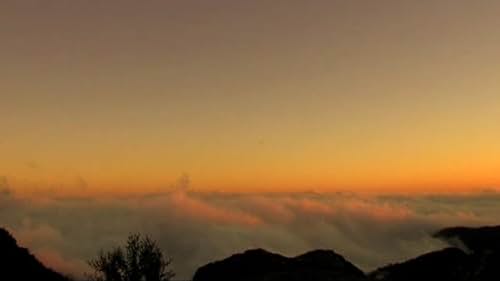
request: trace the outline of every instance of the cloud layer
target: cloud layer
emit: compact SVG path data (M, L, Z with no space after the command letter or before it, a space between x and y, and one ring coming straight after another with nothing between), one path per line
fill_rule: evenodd
M58 198L52 197L20 198L9 192L0 193L0 222L14 233L20 244L29 248L43 261L58 270L78 276L88 270L85 261L94 256L101 249L107 249L124 241L130 232L139 232L148 234L159 242L162 249L175 260L173 265L179 279L190 278L196 268L206 263L249 248L261 247L291 256L316 248L332 248L363 269L368 271L382 265L418 255L425 252L443 247L442 242L432 239L429 234L444 226L457 225L481 225L498 223L500 218L500 194L486 192L462 195L380 196L340 193L319 194L315 193L241 194L191 192L183 188L169 193L116 198Z

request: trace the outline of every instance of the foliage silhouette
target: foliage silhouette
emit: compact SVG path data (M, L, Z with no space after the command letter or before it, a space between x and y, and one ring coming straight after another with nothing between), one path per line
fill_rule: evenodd
M87 262L94 271L88 278L92 281L170 281L175 275L173 271L169 269L171 263L171 259L165 257L155 241L146 236L144 237L139 234L130 234L124 249L117 247L107 252L101 251L97 257Z

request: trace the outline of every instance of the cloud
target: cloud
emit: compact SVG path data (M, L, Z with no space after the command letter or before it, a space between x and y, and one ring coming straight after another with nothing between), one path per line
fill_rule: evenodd
M43 248L41 249L36 249L33 253L40 261L46 265L49 265L51 268L56 269L60 272L64 272L68 275L71 275L75 273L79 274L80 273L88 270L87 264L84 261L70 257L62 256L56 249Z
M25 163L26 167L27 167L31 169L39 169L40 167L39 163L38 163L35 161L28 161Z
M87 181L83 177L79 176L78 175L75 181L75 185L74 183L75 188L79 189L80 190L85 190L87 189L89 185Z
M0 221L14 233L21 244L29 248L46 263L61 271L78 275L87 270L86 261L96 255L100 249L107 249L122 243L130 232L140 232L151 235L174 261L173 266L180 279L189 278L198 266L248 248L261 247L288 255L296 255L315 248L332 248L365 270L371 270L379 266L415 256L445 246L441 241L431 238L430 234L443 227L453 225L474 225L493 224L500 219L500 195L493 192L462 195L392 196L367 196L339 193L325 194L307 193L249 194L207 193L190 191L183 182L182 187L162 194L121 198L55 198L50 196L33 198L6 197L0 201Z
M172 211L181 218L196 220L202 222L208 222L221 225L228 224L232 224L240 226L255 226L260 224L263 222L257 217L237 210L233 210L216 206L191 197L186 192L174 192L168 199L169 210Z
M7 196L11 194L11 190L9 185L8 182L7 177L3 176L0 176L0 196Z
M174 186L175 189L182 190L188 190L190 186L191 182L191 180L188 174L187 173L183 173L177 180L177 181Z

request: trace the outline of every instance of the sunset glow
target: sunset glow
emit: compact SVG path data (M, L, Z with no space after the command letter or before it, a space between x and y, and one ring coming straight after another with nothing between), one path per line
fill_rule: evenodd
M386 264L393 264L445 246L429 236L437 230L453 225L480 226L500 223L500 1L422 0L339 1L177 0L132 1L128 0L1 0L0 7L0 236L10 233L44 263L59 271L81 277L90 268L86 262L102 248L112 248L129 233L148 233L172 254L180 280L188 280L200 266L251 248L265 248L291 256L313 249L336 249L366 272Z
M297 2L287 4L220 1L193 4L188 1L157 1L137 8L133 1L98 3L93 1L37 2L36 8L26 1L13 2L1 8L2 32L7 39L2 45L1 89L2 127L0 172L12 182L27 189L63 186L69 190L84 182L87 189L126 192L167 188L184 172L190 176L193 188L201 190L249 191L356 190L441 190L494 188L500 185L500 86L498 78L500 38L495 31L500 22L497 12L500 5L492 2L480 4L454 1L400 3L394 0L389 7L378 3L325 3L313 5Z

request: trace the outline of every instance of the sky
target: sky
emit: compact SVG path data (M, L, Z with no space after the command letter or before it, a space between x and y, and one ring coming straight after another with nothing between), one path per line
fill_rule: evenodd
M0 97L2 134L0 138L1 174L21 190L51 190L55 188L74 194L83 185L93 192L125 193L163 190L183 173L189 175L194 189L239 192L266 191L450 191L500 187L500 79L500 36L498 32L500 4L495 1L177 1L88 1L24 0L20 1L2 1L0 11Z
M0 11L0 225L13 233L21 245L27 247L44 263L64 273L80 276L88 269L86 261L102 250L118 245L133 231L151 235L174 260L173 266L179 278L190 278L197 267L245 249L259 247L292 256L317 248L333 249L366 271L446 246L429 235L445 226L496 224L500 218L500 109L500 2L483 0L393 1L308 1L178 0L149 1L109 0L1 0Z

